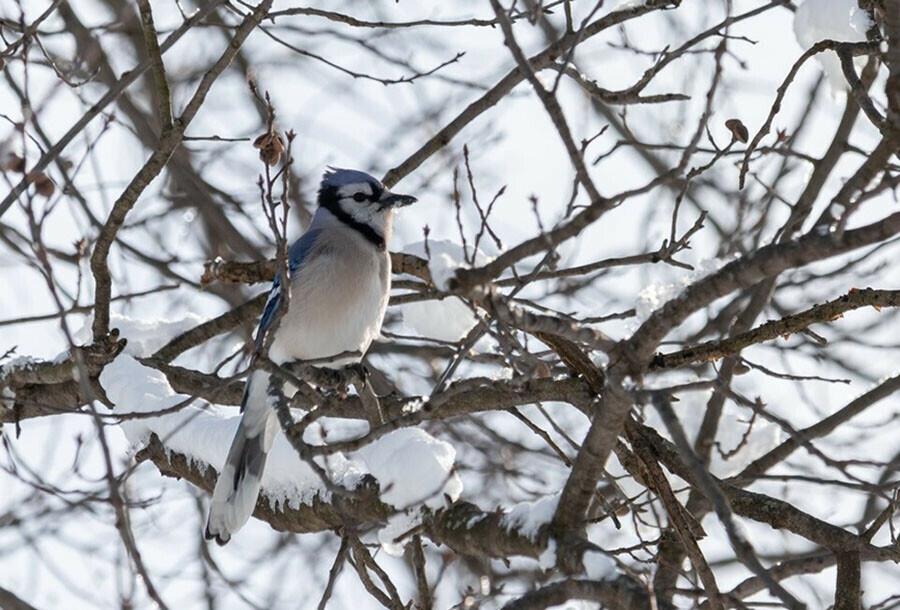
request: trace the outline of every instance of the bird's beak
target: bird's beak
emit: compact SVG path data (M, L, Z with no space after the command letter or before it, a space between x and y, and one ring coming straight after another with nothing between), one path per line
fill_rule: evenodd
M417 201L417 198L409 195L398 194L385 190L379 199L382 208L387 208L389 207L394 208L408 206Z

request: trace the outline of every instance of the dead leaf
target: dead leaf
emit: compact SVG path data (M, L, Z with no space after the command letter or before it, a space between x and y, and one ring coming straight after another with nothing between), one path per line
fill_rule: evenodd
M271 166L275 166L279 161L281 156L285 150L284 142L280 134L276 132L268 132L258 137L253 143L254 147L260 150L259 156L261 160Z
M733 136L733 139L743 143L747 143L749 138L749 132L745 125L738 119L730 119L725 122L725 127L730 130Z

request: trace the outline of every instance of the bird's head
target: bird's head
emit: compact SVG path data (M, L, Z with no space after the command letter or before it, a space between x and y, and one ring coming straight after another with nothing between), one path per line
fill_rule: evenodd
M384 239L389 239L393 210L417 202L415 197L393 193L384 187L381 182L372 176L362 171L338 168L330 168L324 175L319 189L318 200L319 206L327 209L339 219L348 224L347 219L369 227Z

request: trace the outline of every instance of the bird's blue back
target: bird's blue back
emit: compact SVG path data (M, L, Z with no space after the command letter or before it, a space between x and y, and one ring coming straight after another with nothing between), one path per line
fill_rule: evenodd
M306 232L292 245L288 253L288 262L289 274L293 276L299 270L311 251L319 234L321 233L321 229L314 229ZM274 319L281 302L281 277L279 273L275 278L258 327L256 339L257 349L261 348L266 331Z

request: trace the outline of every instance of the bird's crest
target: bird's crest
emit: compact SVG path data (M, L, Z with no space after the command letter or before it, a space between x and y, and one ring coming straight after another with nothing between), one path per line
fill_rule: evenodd
M350 184L366 182L381 185L380 181L367 173L357 170L329 166L324 174L322 180L320 187L321 189L332 188L338 188Z

